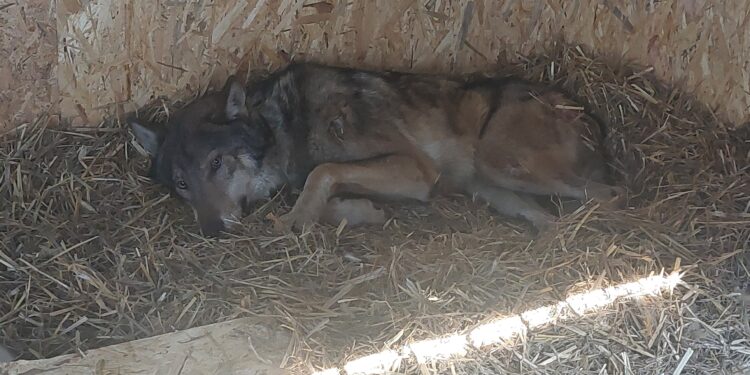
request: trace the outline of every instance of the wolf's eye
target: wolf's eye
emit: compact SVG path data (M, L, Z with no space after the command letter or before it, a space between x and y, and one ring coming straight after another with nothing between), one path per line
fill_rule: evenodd
M217 156L216 158L212 160L211 164L211 168L215 170L219 169L220 168L222 163L222 159L221 156Z
M187 189L187 183L183 180L178 180L176 183L177 188L183 190Z

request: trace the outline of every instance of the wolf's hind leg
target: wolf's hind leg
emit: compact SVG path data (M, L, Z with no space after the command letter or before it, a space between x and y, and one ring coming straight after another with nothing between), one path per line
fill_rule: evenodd
M539 231L542 231L549 227L556 221L556 217L549 213L531 198L522 193L515 192L504 188L495 186L486 182L476 181L469 184L467 188L467 193L474 195L485 201L495 210L499 213L511 217L519 217L528 221Z
M565 175L561 170L555 175L548 173L540 173L533 171L517 174L505 172L485 163L480 163L477 169L479 174L496 185L507 189L541 195L559 195L584 201L590 199L603 203L611 203L620 204L626 193L624 188L614 186L575 176L569 173L567 177L559 177Z

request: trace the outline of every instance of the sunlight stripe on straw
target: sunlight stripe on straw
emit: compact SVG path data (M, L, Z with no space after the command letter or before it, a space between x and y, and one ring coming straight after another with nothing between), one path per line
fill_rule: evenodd
M572 295L560 302L482 324L465 333L414 342L406 345L399 350L387 350L347 362L343 367L343 372L347 375L374 375L396 370L404 360L413 357L419 364L466 356L470 348L477 349L505 343L514 338L525 335L530 330L560 321L569 320L612 304L619 299L653 296L665 291L672 291L681 280L681 275L675 272L669 275L645 277L629 283L625 283ZM315 372L311 375L341 375L342 369L330 368Z

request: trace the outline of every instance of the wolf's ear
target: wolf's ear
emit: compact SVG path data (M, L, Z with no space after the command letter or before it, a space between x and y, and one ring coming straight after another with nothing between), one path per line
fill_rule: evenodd
M225 106L225 114L228 120L234 120L243 117L247 117L248 113L246 105L246 91L242 84L237 80L235 76L230 76L227 81L224 88L227 98Z
M135 118L129 118L127 121L137 141L151 157L155 157L157 154L163 140L163 134L159 131L143 125Z

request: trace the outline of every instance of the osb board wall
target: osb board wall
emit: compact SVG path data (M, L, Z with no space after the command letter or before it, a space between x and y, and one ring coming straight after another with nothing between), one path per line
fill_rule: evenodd
M59 74L62 114L81 124L94 124L104 116L132 110L162 95L174 100L187 98L222 82L231 72L277 68L293 58L354 66L440 72L461 72L486 69L503 60L514 60L520 55L540 53L555 40L578 43L598 53L631 60L654 69L659 78L688 88L727 120L740 124L748 120L747 109L750 104L750 27L750 2L701 0L647 1L611 0L477 0L471 1L419 0L58 0L59 36L61 47Z
M45 0L0 1L0 131L32 120L41 113L48 112L54 114L59 114L56 71L57 61L57 34L55 5L53 1Z

